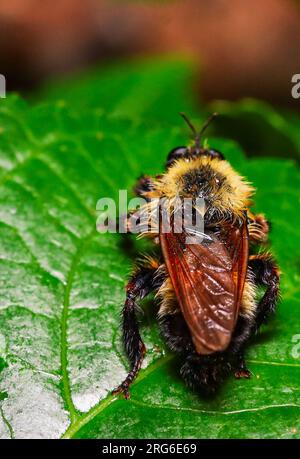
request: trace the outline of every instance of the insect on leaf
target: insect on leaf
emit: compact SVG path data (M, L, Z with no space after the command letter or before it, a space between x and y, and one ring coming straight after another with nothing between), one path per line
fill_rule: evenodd
M97 96L97 75L68 87L65 102L59 89L41 103L29 105L13 95L1 101L0 110L0 359L0 438L208 438L298 438L300 430L300 409L299 398L300 362L298 352L300 294L299 287L299 207L300 171L291 160L264 158L246 159L237 144L227 140L209 138L209 143L222 151L235 167L257 186L256 210L265 213L272 222L272 247L282 269L282 302L277 315L256 337L248 353L248 362L253 375L249 381L229 379L215 399L204 399L190 392L178 375L179 361L163 347L154 318L157 309L152 301L147 302L142 320L142 332L148 351L143 370L133 386L130 401L110 395L112 390L125 376L128 368L120 340L120 315L126 280L132 261L132 252L119 235L96 233L96 202L101 197L117 198L119 189L131 189L141 172L152 174L161 172L167 154L174 146L186 144L188 134L179 119L176 125L174 112L187 108L185 98L191 73L186 64L177 64L182 71L169 92L166 75L174 74L174 62L165 65L152 63L155 85L149 74L149 68L131 66L129 73L112 72L109 87L119 89L117 94ZM145 88L160 86L159 103L155 104ZM110 96L114 113L109 113ZM86 100L82 107L78 97ZM160 122L167 112L165 122Z

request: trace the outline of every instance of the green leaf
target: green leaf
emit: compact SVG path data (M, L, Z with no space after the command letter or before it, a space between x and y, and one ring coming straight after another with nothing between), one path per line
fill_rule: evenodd
M100 107L111 116L123 116L142 120L148 128L153 124L178 125L178 113L183 110L190 114L195 114L196 110L195 101L190 87L193 82L192 71L194 66L191 62L175 59L157 59L150 58L139 61L119 63L113 66L106 67L92 71L83 73L72 79L62 79L60 83L48 84L40 94L39 98L51 99L56 101L61 99L70 103L73 108L92 107Z
M299 380L300 366L297 343L300 300L299 283L299 199L300 171L292 161L266 158L247 160L236 143L219 138L209 138L209 144L221 150L236 168L257 186L256 210L265 212L273 223L272 246L283 272L282 283L283 300L275 319L258 334L249 351L248 360L253 376L251 380L237 381L230 377L217 398L206 400L190 392L179 378L177 357L166 350L160 338L155 319L157 308L151 300L145 304L145 314L141 317L142 333L148 350L144 367L132 388L131 401L110 395L111 391L126 375L128 364L122 350L119 324L126 280L137 245L130 249L119 235L102 235L96 232L96 202L101 196L117 198L119 189L131 189L141 172L153 174L162 171L166 155L171 148L187 141L187 129L178 119L175 123L171 112L164 123L156 122L173 102L166 83L167 63L160 76L161 63L156 67L152 62L153 72L157 72L157 82L162 81L160 104L154 105L141 90L135 89L137 117L126 84L134 75L134 65L117 85L122 109L118 115L118 103L113 92L101 105L101 96L96 103L91 98L81 105L73 100L71 87L68 101L59 100L31 106L14 96L0 102L0 281L1 287L0 322L0 436L20 438L143 438L238 438L294 438L299 437ZM145 67L145 76L140 65L136 68L141 87L147 87L149 68ZM187 83L184 78L178 81L177 95L186 93ZM116 112L108 112L109 97L113 102ZM182 73L189 76L189 70L182 63ZM88 87L81 83L83 100ZM171 62L169 71L171 76L175 66ZM116 69L111 78L119 78Z

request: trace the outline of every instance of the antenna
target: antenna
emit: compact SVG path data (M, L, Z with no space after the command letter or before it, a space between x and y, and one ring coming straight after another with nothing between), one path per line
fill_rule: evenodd
M195 140L195 144L196 152L199 153L201 145L201 137L203 133L215 117L218 116L218 113L213 113L207 120L204 124L199 132L197 133L196 129L187 116L184 112L180 112L180 114L193 132Z
M194 126L191 122L187 116L184 112L180 112L180 114L188 125L192 131L195 137L197 136L197 134L196 130Z
M214 112L207 120L204 124L200 131L198 135L199 135L200 139L203 133L209 125L213 120L214 118L218 116L218 113L216 112Z

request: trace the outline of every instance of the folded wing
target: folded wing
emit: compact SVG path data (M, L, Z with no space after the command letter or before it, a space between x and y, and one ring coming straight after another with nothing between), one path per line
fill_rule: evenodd
M209 233L211 240L196 244L186 244L187 233L176 234L171 232L159 235L163 254L165 261L181 311L190 330L196 350L199 354L209 354L226 349L230 341L237 319L242 297L247 269L248 255L248 235L246 223L241 227L235 227L228 225L222 233L217 234Z

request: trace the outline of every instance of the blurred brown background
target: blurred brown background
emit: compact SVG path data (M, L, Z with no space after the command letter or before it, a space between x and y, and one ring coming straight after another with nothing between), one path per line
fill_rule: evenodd
M278 104L296 106L300 103L291 97L291 76L300 72L300 4L297 0L166 0L162 1L88 0L11 0L7 2L2 0L0 4L0 72L6 76L8 89L26 90L34 88L50 77L84 68L92 64L106 62L123 56L172 53L184 53L195 57L199 67L199 88L204 99L219 98L235 99L243 96L255 96Z

